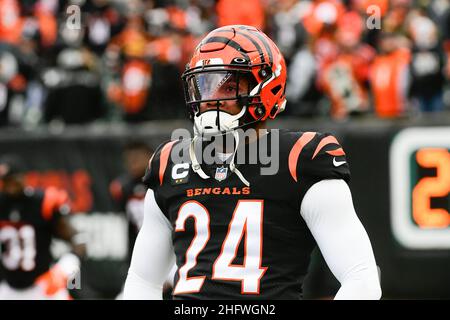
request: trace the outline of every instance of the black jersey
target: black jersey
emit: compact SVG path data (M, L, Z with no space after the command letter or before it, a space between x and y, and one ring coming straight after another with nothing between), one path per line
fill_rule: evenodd
M66 213L68 209L66 204L67 193L50 188L45 191L35 190L27 190L17 198L12 198L0 193L0 228L1 262L4 280L11 286L17 288L25 288L31 286L40 275L47 272L53 259L50 250L51 239L54 233L56 221L62 213Z
M259 161L254 164L238 164L237 168L249 185L223 164L203 166L205 173L211 177L204 179L194 172L190 163L174 163L175 156L187 152L190 141L171 141L160 146L151 160L144 181L154 192L156 201L173 227L173 242L178 270L175 277L174 299L300 299L302 295L302 284L309 264L311 252L316 244L300 213L301 202L305 194L313 184L323 179L340 179L349 180L350 174L343 149L333 135L310 132L293 132L285 130L272 130L259 141L278 135L278 148L269 151L277 152L279 165L276 175L261 175L261 169L264 165Z

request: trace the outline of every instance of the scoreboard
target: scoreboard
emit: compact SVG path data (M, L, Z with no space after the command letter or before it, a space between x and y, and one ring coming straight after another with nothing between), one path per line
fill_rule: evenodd
M398 242L404 247L410 249L435 250L450 249L450 127L418 127L401 130L394 138L391 145L389 156L390 185L391 205L390 215L393 234Z

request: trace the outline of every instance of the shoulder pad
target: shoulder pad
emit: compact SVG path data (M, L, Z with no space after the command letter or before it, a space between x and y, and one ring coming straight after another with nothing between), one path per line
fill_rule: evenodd
M343 179L348 181L350 177L349 167L346 159L344 150L336 138L328 133L306 132L301 134L291 149L289 156L289 170L292 177L296 182L303 178L319 180L326 179Z
M151 157L145 174L142 180L144 184L153 189L163 183L164 174L168 164L171 152L173 145L179 140L174 140L172 141L167 141L161 144L156 150Z

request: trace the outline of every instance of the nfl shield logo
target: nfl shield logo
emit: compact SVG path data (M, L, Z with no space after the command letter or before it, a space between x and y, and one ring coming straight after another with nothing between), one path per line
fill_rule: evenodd
M227 174L228 168L224 167L218 167L217 169L216 167L215 179L219 181L220 181L224 180L227 176Z

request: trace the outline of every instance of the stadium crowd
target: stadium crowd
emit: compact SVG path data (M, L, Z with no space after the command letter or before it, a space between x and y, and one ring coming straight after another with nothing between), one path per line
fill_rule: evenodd
M437 112L449 109L450 49L450 0L442 0L228 0L0 0L0 126L32 127L53 122L80 124L96 121L115 122L137 122L160 119L186 118L180 75L196 44L208 32L218 26L233 24L255 25L274 39L284 54L288 64L287 113L291 116L319 116L339 119L367 115L383 118L409 117L426 112Z

